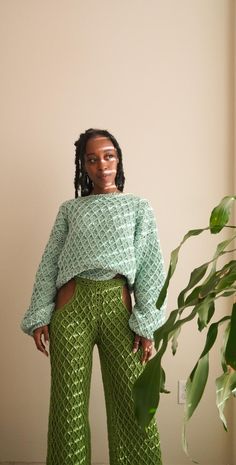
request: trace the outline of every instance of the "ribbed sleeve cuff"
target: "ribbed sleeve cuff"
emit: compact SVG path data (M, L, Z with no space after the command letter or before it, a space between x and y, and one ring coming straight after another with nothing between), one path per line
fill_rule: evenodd
M39 327L47 325L50 323L52 313L54 309L55 304L53 303L48 305L47 306L36 311L30 310L27 311L25 315L20 324L20 327L24 333L29 334L27 335L33 336L33 331Z
M165 307L159 310L155 309L155 311L151 314L149 313L148 315L144 313L139 311L136 304L136 308L133 311L129 319L129 326L134 333L153 341L154 339L154 332L165 323Z

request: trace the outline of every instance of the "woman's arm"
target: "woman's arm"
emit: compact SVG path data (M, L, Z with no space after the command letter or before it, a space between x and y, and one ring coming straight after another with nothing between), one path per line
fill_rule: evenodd
M66 210L66 201L60 206L46 246L36 273L30 305L25 314L21 322L21 329L27 334L32 336L35 329L49 324L54 306L54 301L56 294L56 282L58 271L58 259L64 245L68 231L68 226Z
M139 336L152 340L154 331L164 323L165 319L165 303L160 310L156 308L156 303L161 289L164 283L166 277L162 252L159 239L157 226L153 209L146 199L140 199L139 209L137 218L134 242L136 261L136 273L134 285L134 290L135 304L129 322L130 328Z

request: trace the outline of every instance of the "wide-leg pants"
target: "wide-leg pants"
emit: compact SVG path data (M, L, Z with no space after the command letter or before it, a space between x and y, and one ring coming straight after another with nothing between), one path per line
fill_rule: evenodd
M161 465L161 456L158 429L154 418L145 432L140 428L135 417L132 393L132 387L134 382L143 370L140 351L134 354L132 350L134 335L128 325L130 314L123 301L122 290L126 279L121 277L101 281L97 281L77 276L75 290L68 302L54 312L49 326L50 342L51 383L48 429L47 465L91 465L90 438L90 431L88 413L93 347L97 344L100 359L106 404L110 465Z

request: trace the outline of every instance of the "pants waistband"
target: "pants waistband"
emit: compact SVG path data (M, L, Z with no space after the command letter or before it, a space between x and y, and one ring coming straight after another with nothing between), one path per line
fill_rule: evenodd
M128 282L124 276L115 277L110 279L100 280L95 280L79 276L75 276L76 283L80 284L81 285L89 286L99 288L105 288L114 286L114 284L122 286Z

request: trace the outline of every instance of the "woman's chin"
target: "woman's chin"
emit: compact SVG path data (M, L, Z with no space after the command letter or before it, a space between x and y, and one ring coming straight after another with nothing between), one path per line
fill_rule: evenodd
M108 177L100 178L99 180L96 184L96 186L94 184L94 188L98 187L99 188L107 188L116 187L115 182L114 180L110 179L110 177L106 176Z

